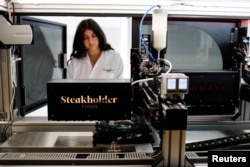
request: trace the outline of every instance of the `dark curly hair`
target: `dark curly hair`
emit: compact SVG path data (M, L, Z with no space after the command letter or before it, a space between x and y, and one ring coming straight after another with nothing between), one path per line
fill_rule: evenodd
M112 49L111 45L107 43L106 37L103 31L99 25L92 19L87 19L81 21L78 26L74 37L73 46L73 50L71 54L72 57L78 58L85 57L86 55L86 50L87 50L83 44L84 35L83 35L85 30L88 29L92 30L96 35L99 41L99 46L101 50L108 50Z

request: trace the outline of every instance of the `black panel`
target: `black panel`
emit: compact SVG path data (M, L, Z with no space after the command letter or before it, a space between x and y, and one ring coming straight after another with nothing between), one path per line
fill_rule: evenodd
M177 70L174 72L181 72L186 74L189 78L189 91L187 95L185 95L185 101L188 107L189 115L231 115L235 114L235 109L238 105L239 85L239 74L237 71L215 70L206 71L198 70Z
M131 84L129 81L117 80L104 81L100 80L77 80L73 81L65 80L56 80L48 82L47 86L48 102L48 119L51 120L123 120L130 119L131 115Z

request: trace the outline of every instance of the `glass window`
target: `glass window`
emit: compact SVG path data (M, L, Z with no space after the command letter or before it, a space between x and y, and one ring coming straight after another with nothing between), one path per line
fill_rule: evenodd
M167 52L165 58L169 60L173 65L173 69L222 69L223 65L222 56L219 48L217 44L214 40L209 34L202 30L195 27L184 25L168 25L168 39Z

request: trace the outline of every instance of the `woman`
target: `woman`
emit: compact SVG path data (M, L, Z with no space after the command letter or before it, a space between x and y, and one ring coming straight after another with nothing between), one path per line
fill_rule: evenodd
M123 63L120 55L112 49L112 47L107 42L105 35L103 31L100 27L95 21L91 19L87 19L82 21L78 26L75 35L73 43L73 50L71 54L71 60L67 70L67 78L70 79L115 79L122 78L123 68Z

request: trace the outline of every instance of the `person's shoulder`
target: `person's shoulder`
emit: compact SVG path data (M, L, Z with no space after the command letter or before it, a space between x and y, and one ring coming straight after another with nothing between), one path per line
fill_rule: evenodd
M85 57L78 58L74 57L72 57L70 61L70 63L72 63L76 64L80 63L85 60Z
M111 49L109 50L104 51L106 55L114 55L112 56L121 55L119 53L114 50Z
M111 49L103 51L105 54L112 54L116 53L116 51Z

